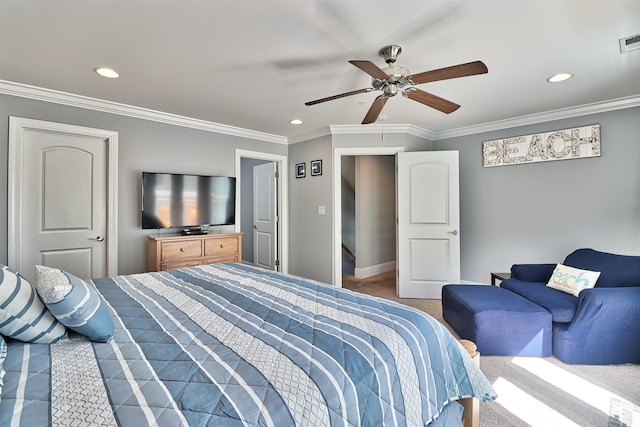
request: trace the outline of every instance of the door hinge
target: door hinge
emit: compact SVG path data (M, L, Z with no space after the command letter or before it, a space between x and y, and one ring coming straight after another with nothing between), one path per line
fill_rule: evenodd
M279 222L280 221L280 217L279 216L275 216L275 222Z
M279 178L279 173L277 170L274 175L275 178Z
M279 260L275 260L275 266L279 266L280 264Z

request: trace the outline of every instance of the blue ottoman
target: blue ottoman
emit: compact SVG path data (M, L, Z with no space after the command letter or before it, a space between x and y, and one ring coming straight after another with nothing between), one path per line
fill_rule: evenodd
M552 317L550 313L534 303L512 292L497 286L449 284L442 287L442 299L443 317L463 339L467 339L476 343L479 352L484 355L550 356L552 343Z

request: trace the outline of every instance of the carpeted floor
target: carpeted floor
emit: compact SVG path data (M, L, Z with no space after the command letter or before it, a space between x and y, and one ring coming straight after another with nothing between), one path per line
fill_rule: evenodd
M480 405L480 423L481 427L498 426L548 426L640 427L640 365L591 366L587 365L566 365L554 357L541 358L531 357L481 356L481 368L500 396L497 401ZM358 281L351 276L343 276L343 288L395 301L423 310L444 324L457 337L456 333L442 318L441 301L424 299L401 299L396 297L395 286L395 272L391 272Z

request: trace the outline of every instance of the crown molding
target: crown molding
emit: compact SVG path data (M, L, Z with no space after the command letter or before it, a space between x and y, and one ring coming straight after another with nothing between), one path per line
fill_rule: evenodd
M308 141L314 139L331 135L331 131L329 126L325 126L318 128L295 135L288 138L289 145L301 142Z
M470 135L499 130L558 120L611 111L636 107L640 106L640 95L632 96L560 109L502 120L445 131L435 132L435 136L434 140L439 140Z
M286 137L231 126L144 108L63 92L4 80L0 80L0 93L15 96L64 105L92 110L162 123L233 136L286 145L288 142Z
M411 124L371 124L369 125L330 125L329 127L332 134L378 134L382 133L391 134L407 134L430 140L434 140L436 133L427 130Z
M435 133L410 124L370 124L368 125L331 125L315 129L289 138L289 144L293 144L321 137L333 135L364 134L406 134L415 136L432 141L435 137Z
M552 121L640 106L640 94L621 98L512 118L444 131L432 131L408 124L331 125L288 138L284 136L265 133L149 109L58 91L4 80L0 80L0 93L15 96L108 113L173 125L273 143L286 145L335 134L373 134L388 133L407 134L432 141L464 136Z

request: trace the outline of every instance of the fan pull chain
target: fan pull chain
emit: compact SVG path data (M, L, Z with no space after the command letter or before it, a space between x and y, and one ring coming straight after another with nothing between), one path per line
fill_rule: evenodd
M381 124L381 140L384 141L384 117L382 117Z

